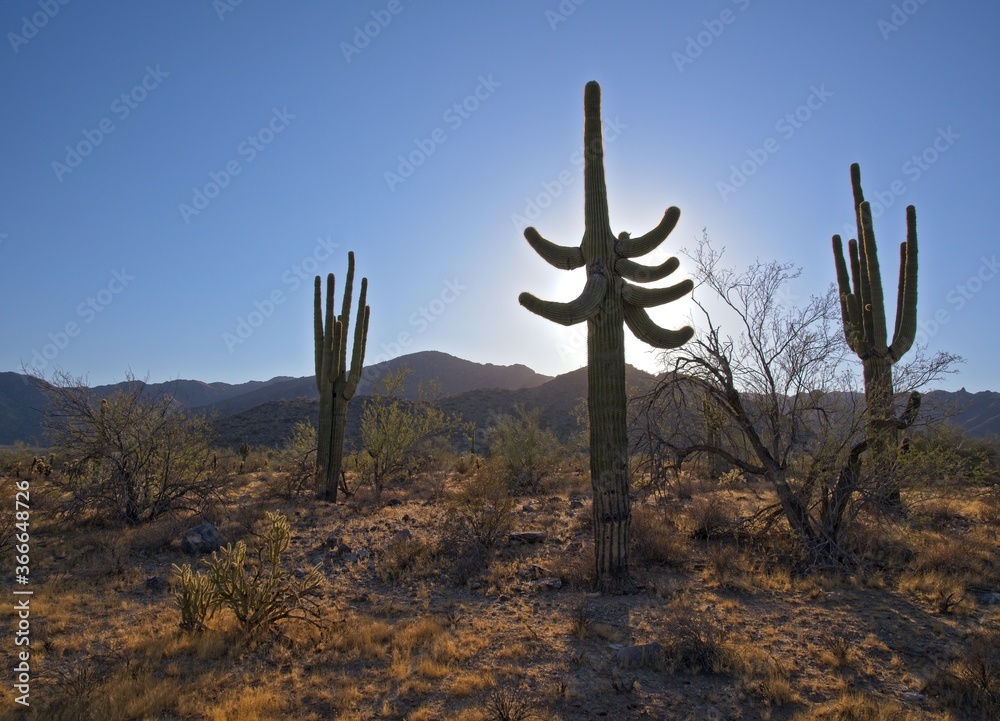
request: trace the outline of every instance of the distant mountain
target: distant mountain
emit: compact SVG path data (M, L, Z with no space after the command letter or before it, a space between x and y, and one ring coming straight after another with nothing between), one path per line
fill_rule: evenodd
M478 444L495 415L510 413L519 405L541 409L541 423L565 442L577 431L574 410L587 396L587 376L585 367L553 378L536 373L524 365L503 366L475 363L433 350L404 356L365 368L356 401L349 406L348 440L355 438L362 407L374 381L388 370L398 371L405 367L414 371L407 381L404 397L415 398L420 384L436 380L442 393L438 404L446 412L476 424ZM235 384L180 380L148 385L145 392L169 394L180 406L211 416L222 446L237 446L244 439L257 446L277 446L288 436L297 420L317 421L318 399L314 378L275 377L270 380ZM20 441L44 445L42 418L47 399L39 382L27 375L0 372L0 446ZM1000 436L1000 392L969 393L963 389L956 392L932 391L925 396L924 408L927 415L945 415L975 436ZM646 372L627 366L627 384L637 387L650 384L655 378ZM120 388L123 384L94 387L95 394L101 398Z
M11 372L0 372L0 445L9 445L17 441L23 441L33 445L42 445L44 434L42 425L43 413L47 403L43 389L35 379L30 376Z
M364 368L356 395L362 396L370 394L374 382L389 370L397 372L406 367L413 372L406 381L403 397L417 398L419 386L436 380L443 395L451 395L479 388L517 389L536 386L552 379L540 374L523 365L502 366L471 362L438 351L424 351L403 356ZM301 398L318 399L315 376L290 379L214 403L197 406L198 411L223 417L242 412L268 402Z
M559 440L565 442L579 429L573 414L576 406L585 400L587 392L587 370L583 367L533 387L511 388L478 388L442 397L436 404L448 415L461 417L462 421L475 423L477 448L485 448L485 432L493 423L495 417L504 414L512 414L519 405L527 409L540 408L540 422L542 427L553 431ZM253 446L277 447L290 435L295 423L304 419L316 423L318 419L318 399L299 398L294 400L275 400L214 422L220 446L236 447L245 439ZM369 396L357 395L349 406L346 439L348 446L358 439L361 414ZM627 382L631 387L652 383L656 378L645 372L627 365ZM468 442L455 439L460 451L468 450Z
M520 364L504 366L471 362L441 352L427 351L410 354L364 368L358 391L360 397L370 392L373 382L390 370L396 372L405 367L414 371L407 381L404 397L416 398L420 384L436 381L443 395L457 394L480 388L497 389L521 389L540 385L552 379ZM267 381L253 381L241 384L209 383L193 380L178 380L146 385L143 392L169 394L181 407L204 413L220 421L266 404L301 399L318 400L314 376L301 378L277 377ZM41 420L47 399L35 379L16 373L0 373L0 445L7 445L19 440L41 444L45 443ZM125 383L93 387L95 397L103 398L124 387ZM267 406L275 411L278 406Z

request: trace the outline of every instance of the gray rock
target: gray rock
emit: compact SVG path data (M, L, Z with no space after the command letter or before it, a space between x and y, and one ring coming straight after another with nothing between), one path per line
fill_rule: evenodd
M408 529L401 529L394 534L392 541L394 542L401 543L412 540L413 536L411 531Z
M163 576L153 576L145 579L145 589L156 592L161 592L167 589L169 585L168 581Z
M557 590L562 587L562 583L561 579L554 577L543 577L530 583L532 587L541 590Z
M577 500L572 500L569 505L570 509L580 509L584 507L584 502Z
M987 605L991 606L1000 605L1000 592L984 590L974 591L977 602L983 605Z
M185 531L181 539L180 547L183 552L188 554L211 553L220 549L222 545L222 538L217 528L209 523L203 523Z
M547 537L546 531L523 531L521 532L513 532L509 534L509 542L513 544L526 544L541 543L545 541Z
M653 642L645 644L620 647L616 648L616 660L621 667L626 668L654 667L661 661L664 652L661 644Z

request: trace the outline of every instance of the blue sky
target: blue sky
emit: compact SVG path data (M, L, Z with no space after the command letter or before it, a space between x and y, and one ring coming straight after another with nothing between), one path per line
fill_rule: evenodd
M551 376L585 364L583 331L550 324L517 305L520 291L565 301L578 295L584 273L553 270L532 251L520 233L528 222L560 244L579 244L583 229L582 88L592 78L602 84L612 229L640 234L654 226L670 204L682 209L681 222L658 254L675 254L707 230L734 265L758 258L790 261L804 269L792 297L821 291L834 279L831 234L853 235L849 165L858 161L875 213L887 299L895 298L897 244L905 238L905 205L916 204L920 244L919 317L928 349L956 352L967 361L942 387L999 390L995 312L1000 294L997 235L986 226L996 196L1000 5L967 1L795 3L572 0L432 3L427 0L277 3L260 0L172 3L11 0L0 6L2 116L0 190L0 370L56 366L100 384L122 379L128 370L156 381L184 378L230 382L312 374L312 276L334 272L342 283L350 249L369 284L368 364L418 350L436 349L478 362L522 363ZM652 313L666 327L683 326L688 309L682 300ZM655 354L630 337L628 361L656 371Z

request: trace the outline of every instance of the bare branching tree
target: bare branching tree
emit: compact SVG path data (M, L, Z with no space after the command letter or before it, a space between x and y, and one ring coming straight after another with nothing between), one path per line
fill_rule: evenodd
M58 371L45 383L49 402L45 423L51 438L65 464L53 483L66 494L65 512L76 516L91 511L111 521L137 524L151 520L173 508L191 507L209 496L218 487L210 471L211 452L209 423L204 419L185 415L168 395L148 392L145 383L129 375L121 388L99 400L83 379Z
M795 306L782 302L789 297L787 286L800 272L789 264L756 261L741 271L728 270L706 236L689 255L694 264L696 317L693 325L700 329L692 341L662 354L666 375L653 391L639 400L650 451L672 459L676 466L696 456L713 456L744 472L764 478L776 493L779 508L803 551L815 562L840 564L850 560L842 542L847 528L866 500L877 497L878 477L863 472L862 459L869 443L865 433L863 396L857 393L857 378L841 328L839 299L833 287ZM942 356L913 367L902 390L913 391L944 373L954 357ZM919 408L920 394L913 392L892 422L903 429L913 422Z

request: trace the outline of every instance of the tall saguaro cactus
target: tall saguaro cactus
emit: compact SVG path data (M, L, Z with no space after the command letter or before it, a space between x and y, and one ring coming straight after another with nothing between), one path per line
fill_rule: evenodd
M659 348L677 348L691 338L694 329L685 327L675 332L658 327L644 309L674 301L693 290L691 279L666 288L642 288L625 281L646 282L664 278L676 269L680 262L674 257L655 267L646 267L630 259L652 252L674 229L681 211L671 206L657 227L641 237L631 238L624 232L617 239L611 231L603 162L603 148L599 85L593 80L586 85L584 96L585 123L584 132L585 231L580 247L559 246L543 238L533 227L524 231L525 238L544 260L557 268L568 270L585 267L587 276L584 289L577 299L564 303L541 300L526 292L518 296L521 305L546 319L567 326L586 321L588 330L588 407L590 423L590 461L593 495L597 584L600 592L621 594L636 590L628 572L628 541L631 518L629 493L624 344L623 323L641 340Z
M361 377L369 320L369 307L366 303L367 278L362 278L359 299L358 321L355 327L351 363L347 369L347 341L350 319L355 261L353 252L348 253L348 269L340 315L334 316L335 275L328 274L325 304L325 317L322 302L322 280L320 276L315 277L314 308L315 359L317 387L320 395L320 407L316 469L322 498L336 503L345 434L348 402L354 395Z
M845 262L840 235L832 236L845 336L850 347L859 357L863 366L869 446L876 471L883 476L880 494L882 500L897 505L900 501L898 483L894 480L892 471L898 446L898 429L894 421L893 382L892 367L911 347L917 331L917 240L915 207L911 205L906 208L907 240L900 245L900 266L894 329L891 343L888 339L882 286L870 204L866 201L862 190L859 164L850 166L858 237L848 243L850 269Z

